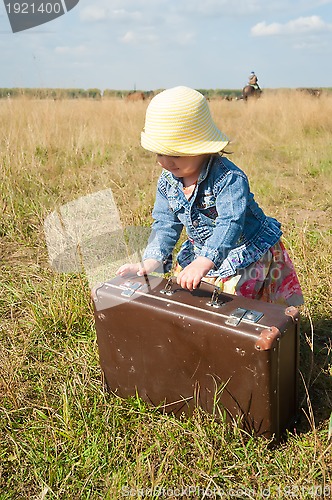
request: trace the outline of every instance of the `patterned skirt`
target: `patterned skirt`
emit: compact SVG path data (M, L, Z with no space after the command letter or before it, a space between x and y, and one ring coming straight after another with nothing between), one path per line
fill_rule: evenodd
M216 277L210 278L203 278L203 280L218 286L223 292L287 306L298 306L304 303L301 287L295 270L292 262L282 242L280 240L258 261L243 269L238 269L237 274L226 278L220 278ZM182 270L178 263L174 271L175 276Z

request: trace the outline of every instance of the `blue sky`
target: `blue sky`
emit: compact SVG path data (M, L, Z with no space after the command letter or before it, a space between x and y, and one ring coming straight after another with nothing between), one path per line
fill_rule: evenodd
M262 88L299 87L332 87L332 0L88 0L80 0L77 6L63 16L41 26L12 34L3 1L0 6L1 87L69 87L131 90L135 89L150 90L181 85L204 89L212 88L239 89L245 84L250 71L255 70Z

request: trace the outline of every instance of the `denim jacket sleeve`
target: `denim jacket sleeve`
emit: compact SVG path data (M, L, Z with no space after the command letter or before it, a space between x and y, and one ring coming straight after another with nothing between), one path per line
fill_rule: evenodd
M143 259L152 258L165 263L172 253L176 244L180 237L183 227L183 225L177 217L176 213L172 211L166 194L161 184L161 180L159 179L154 207L152 214L154 221L149 239L148 244L144 252Z
M237 245L243 231L246 215L246 210L250 193L248 181L245 175L228 171L227 175L218 181L215 186L217 215L211 236L205 240L204 244L199 251L199 255L206 257L213 261L217 269L220 266L231 250Z

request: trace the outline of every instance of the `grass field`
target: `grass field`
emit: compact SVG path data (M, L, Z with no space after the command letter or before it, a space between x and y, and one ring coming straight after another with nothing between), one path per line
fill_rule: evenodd
M247 173L257 200L266 212L282 221L285 242L298 272L306 302L301 311L301 417L297 426L279 446L272 446L268 439L251 437L236 426L225 426L199 410L192 418L178 420L147 407L137 398L125 401L104 392L99 365L89 286L84 274L59 274L49 267L43 227L45 218L55 209L82 196L111 187L124 225L149 226L158 172L153 155L140 148L139 135L144 123L145 102L131 103L120 101L38 101L12 100L0 101L1 237L0 316L0 499L71 500L139 498L330 498L332 491L332 449L330 416L332 409L331 314L332 194L332 95L322 95L319 99L289 91L265 96L254 102L230 101L210 101L212 113L222 131L231 138L231 159Z

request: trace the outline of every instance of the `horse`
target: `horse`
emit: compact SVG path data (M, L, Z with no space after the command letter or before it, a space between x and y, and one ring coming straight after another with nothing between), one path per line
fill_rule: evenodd
M246 100L251 97L258 98L261 96L262 90L259 88L257 88L252 85L248 85L243 88L241 98L244 100Z
M143 101L147 98L146 97L145 93L136 91L132 91L134 92L130 92L126 97L126 100L132 102Z

